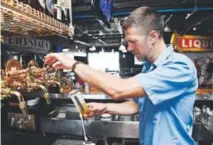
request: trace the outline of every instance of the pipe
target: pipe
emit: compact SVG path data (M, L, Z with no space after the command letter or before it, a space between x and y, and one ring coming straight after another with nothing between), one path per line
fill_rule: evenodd
M43 75L41 74L46 72L46 69L44 68L36 68L32 70L32 75L37 77Z
M26 74L28 72L28 68L26 69L18 70L14 71L10 71L6 72L6 76L13 77L18 76L22 74Z
M96 16L90 15L74 15L73 18L81 19L88 18L94 18Z
M43 85L35 85L40 88L41 88L44 93L44 97L47 104L51 104L51 102L48 91L47 90Z
M70 21L69 25L72 26L73 22L72 13L73 15L72 10L72 0L70 0L69 3L69 11Z
M10 93L11 89L9 88L1 88L1 94L0 99L2 100L8 97Z
M160 13L175 12L190 12L194 10L194 6L193 8L180 8L164 9L157 9L156 11ZM90 18L94 18L96 16L90 15L74 15L73 18L78 19ZM128 11L130 12L116 12L111 15L115 16L125 16L130 14L132 12ZM196 8L197 11L206 11L213 10L213 7L199 7L201 8Z
M195 8L179 8L175 9L158 9L157 11L161 13L168 12L189 12L194 11ZM204 8L196 8L197 11L204 11L213 10L213 7L208 7Z
M102 44L91 44L81 41L78 40L74 41L75 43L83 45L89 47L95 46L96 47L119 47L120 45L120 43L116 43L106 44L108 43Z
M194 11L194 8L174 8L170 9L157 9L156 11L160 13L176 12L189 12ZM128 15L132 12L117 12L112 14L114 15L112 16L119 16ZM213 10L213 7L207 7L205 8L198 8L195 10L200 11L204 11Z
M93 45L97 48L105 47L103 48L110 47L111 48L118 47L122 44L120 43L113 43L109 44L107 43L105 44L95 44Z
M42 86L44 85L39 85L34 83L30 83L29 85L28 88L29 86L33 88L32 89L37 87L41 89L42 90L44 94L44 98L47 104L51 104L51 102L48 91L47 91L46 87Z
M19 101L19 107L26 120L27 121L31 119L28 112L24 98L21 94L20 92L14 91L11 90L9 93L10 95L14 95L17 96L17 97Z
M91 45L85 42L78 40L74 40L74 43L86 46L90 47Z
M63 91L61 88L61 86L60 82L54 80L51 80L47 81L47 84L51 84L51 85L55 84L59 86L58 87L60 88L60 93L64 92Z

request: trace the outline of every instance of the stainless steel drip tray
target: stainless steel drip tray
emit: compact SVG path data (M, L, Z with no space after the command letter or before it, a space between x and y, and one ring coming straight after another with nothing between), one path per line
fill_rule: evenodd
M51 119L59 120L63 119L72 120L80 120L80 117L78 112L73 112L65 111L67 112L59 111L55 110L53 113L49 114L48 118L49 117Z
M97 138L113 137L122 138L136 138L136 140L139 136L138 132L139 122L133 121L109 121L95 120L91 119L89 120L84 120L85 128L87 136ZM41 131L45 133L49 133L64 134L72 135L83 136L83 132L81 120L76 120L60 119L44 118L40 118L41 126Z
M85 120L84 122L87 135L88 136L94 138L103 138L108 137L123 138L138 139L139 135L139 122L135 121L112 121L92 120ZM83 132L82 125L80 120L70 120L64 119L58 120L47 118L41 118L41 131L45 133L67 134L72 135L83 136ZM193 137L195 140L202 141L213 141L213 135L207 127L202 124L195 123L193 129Z
M64 119L71 120L80 120L79 112L77 110L73 104L69 104L71 105L63 106L57 106L52 112L51 111L47 117L48 118L58 120ZM123 115L110 115L110 117L104 118L100 116L94 117L91 119L89 120L95 120L112 121L138 121L138 115L125 116Z
M95 143L90 141L81 141L77 140L63 139L58 139L51 145L95 145Z
M127 116L113 115L107 118L96 117L88 120L84 120L85 127L87 135L91 137L96 137L94 138L101 137L99 138L108 137L129 138L138 138L138 127L137 116ZM72 105L64 106L57 106L55 110L49 113L48 117L44 117L40 118L41 126L41 131L45 133L49 133L66 134L72 135L83 136L83 134L82 123L80 119L79 114L74 105L70 104Z
M52 111L48 114L47 118L58 120L62 119L75 120L80 120L80 118L79 114L74 105L68 105L70 106L59 107L59 106L55 108L56 109Z

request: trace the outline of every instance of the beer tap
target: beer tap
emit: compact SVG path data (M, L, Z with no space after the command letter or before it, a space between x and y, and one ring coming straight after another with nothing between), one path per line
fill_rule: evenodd
M63 89L62 91L61 86L60 82L59 82L55 80L48 80L46 83L47 88L48 87L52 85L52 86L57 85L60 89L60 93L62 93Z
M44 94L44 98L47 104L51 104L51 102L48 91L47 91L46 87L45 87L42 85L36 85L43 90Z
M46 103L49 104L51 103L49 96L49 94L45 86L41 85L42 84L37 83L36 78L35 80L34 76L30 75L28 77L28 82L27 80L28 84L28 88L27 86L29 92L30 91L35 90L39 88L43 91L45 100L46 100Z
M35 60L31 60L28 64L29 71L28 76L29 87L33 89L31 90L39 88L43 91L45 100L47 104L51 104L51 100L50 99L49 94L45 86L44 87L45 83L45 78L44 78L46 73L46 69L43 65L43 68L38 68L38 64ZM43 81L38 79L38 77L43 78Z
M62 77L60 81L61 88L61 92L63 93L67 93L68 94L72 91L73 87L73 83L72 82L69 78L65 77Z
M21 94L20 92L12 90L9 88L3 88L1 91L1 98L2 96L7 97L11 97L12 95L16 96L19 102L19 107L21 111L24 116L26 121L30 120L31 119L28 112L24 98Z
M45 86L46 84L46 87L54 86L52 87L58 86L59 88L60 93L61 93L63 92L60 81L61 76L60 71L54 71L56 70L52 67L47 65L45 68L46 70L45 79L47 80Z
M26 83L25 79L27 75L28 69L22 69L22 67L19 61L18 61L14 59L10 59L6 64L5 71L4 75L2 77L4 81L5 87L11 88L11 89L19 91L23 91L26 90Z
M25 77L28 71L28 69L20 69L22 70L10 71L6 72L6 76L9 77L18 78L16 77L24 76Z

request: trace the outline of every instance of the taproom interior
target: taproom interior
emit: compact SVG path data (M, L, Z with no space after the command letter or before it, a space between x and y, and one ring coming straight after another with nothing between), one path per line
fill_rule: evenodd
M144 66L144 61L139 61L135 55L128 50L128 43L126 39L122 24L135 9L143 6L147 6L156 10L160 15L164 25L163 36L166 46L172 46L175 52L185 55L193 62L197 72L197 76L198 86L194 96L195 98L191 114L193 125L190 134L192 138L197 145L213 145L213 0L207 0L91 0L1 0L0 10L1 18L1 114L1 145L8 145L125 145L143 145L139 142L141 135L139 132L140 113L129 115L123 115L106 113L86 119L82 117L80 109L84 109L86 103L94 102L101 103L121 103L132 98L118 99L114 99L108 94L99 88L89 84L81 79L76 72L71 69L56 69L51 65L45 64L45 56L51 53L62 53L67 55L77 61L87 65L93 69L123 79L131 78L141 73ZM76 102L75 97L78 98Z

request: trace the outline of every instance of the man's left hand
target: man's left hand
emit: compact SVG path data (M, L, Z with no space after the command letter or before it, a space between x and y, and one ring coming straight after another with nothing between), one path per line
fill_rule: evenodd
M51 53L45 56L45 64L51 65L56 69L71 69L73 65L76 61L70 56L66 55L68 54L62 53Z

